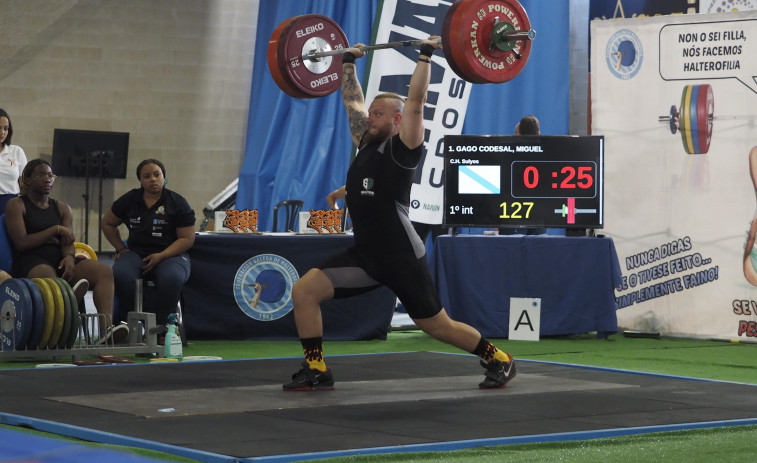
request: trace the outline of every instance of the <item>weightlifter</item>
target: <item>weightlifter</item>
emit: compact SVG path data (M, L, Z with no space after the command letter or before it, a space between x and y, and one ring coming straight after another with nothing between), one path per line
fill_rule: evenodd
M295 320L305 357L302 367L282 388L289 391L328 390L334 388L334 377L324 360L322 344L323 329L320 304L333 298L343 298L366 292L385 284L396 294L417 326L438 340L479 356L485 371L485 378L478 386L483 389L501 388L516 375L515 361L510 355L496 348L473 327L450 319L443 307L428 269L424 246L411 224L408 215L410 192L414 171L423 153L424 129L423 111L429 82L432 53L442 45L432 36L422 42L419 58L410 80L407 99L388 93L378 95L366 111L362 89L356 74L355 59L365 56L358 43L343 55L341 90L353 141L358 147L358 153L347 172L346 201L352 218L355 246L332 256L297 281L292 292Z

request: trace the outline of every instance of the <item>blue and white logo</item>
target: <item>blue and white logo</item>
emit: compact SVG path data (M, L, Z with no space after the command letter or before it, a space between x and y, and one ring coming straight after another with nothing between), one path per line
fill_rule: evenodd
M618 31L610 37L606 49L606 59L609 70L619 79L626 80L633 78L639 72L643 59L643 51L640 39L635 33L627 29L623 29Z
M261 254L249 259L240 266L235 276L233 289L236 302L240 309L249 317L261 321L269 321L276 320L284 316L293 309L293 302L291 296L292 287L299 278L297 270L286 258L273 254Z

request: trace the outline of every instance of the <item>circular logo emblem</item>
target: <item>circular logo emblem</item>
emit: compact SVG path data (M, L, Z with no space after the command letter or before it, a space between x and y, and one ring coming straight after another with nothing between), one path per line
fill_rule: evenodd
M271 321L283 317L293 309L293 303L291 297L292 285L300 278L295 268L286 258L273 254L261 254L249 259L239 267L235 276L233 289L235 301L239 307L247 316L260 321Z
M753 10L757 9L757 0L700 0L699 13L719 13L728 12Z
M643 51L640 40L636 34L630 30L624 29L615 33L609 40L606 49L606 59L608 67L613 75L620 79L627 80L633 78L637 73L641 66L643 58Z

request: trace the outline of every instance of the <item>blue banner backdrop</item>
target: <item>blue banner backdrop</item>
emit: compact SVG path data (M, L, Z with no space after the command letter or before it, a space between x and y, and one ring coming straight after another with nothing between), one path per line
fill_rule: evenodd
M344 183L352 146L346 116L339 91L323 98L300 100L288 96L277 87L270 74L267 63L267 45L274 30L284 19L303 14L323 14L338 23L351 43L370 43L374 23L380 2L376 0L281 0L260 2L245 156L240 174L236 205L238 209L259 209L259 231L271 230L273 220L273 207L283 199L300 199L304 201L303 210L326 208L325 196ZM497 85L475 85L471 93L463 134L511 134L517 121L525 114L534 114L541 120L543 135L568 134L569 106L569 61L570 51L568 2L555 2L551 0L520 0L537 34L528 63L523 72L508 83ZM366 60L358 60L358 74L362 80Z

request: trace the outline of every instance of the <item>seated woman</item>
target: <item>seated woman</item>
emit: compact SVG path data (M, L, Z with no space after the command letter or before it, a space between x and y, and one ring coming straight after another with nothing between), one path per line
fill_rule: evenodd
M141 187L127 192L115 201L102 218L102 230L105 237L116 249L113 268L116 294L120 315L135 308L135 283L137 279L149 278L157 285L155 306L157 325L166 325L168 314L174 311L179 300L182 287L190 276L190 263L187 252L194 243L195 214L184 197L166 188L165 167L159 160L147 159L139 164L136 171ZM121 238L118 227L125 223L128 230L127 246Z
M15 278L50 278L61 277L73 286L79 301L90 286L93 290L93 300L98 313L112 317L114 286L112 271L109 266L96 260L84 259L76 262L75 255L72 209L64 202L55 200L49 196L56 177L53 173L49 163L41 159L35 159L28 162L22 172L22 195L10 200L6 207L6 224L9 237L13 247L13 266L10 273ZM107 326L106 317L101 317L100 332L108 335L99 337L101 342L112 334L112 327Z

